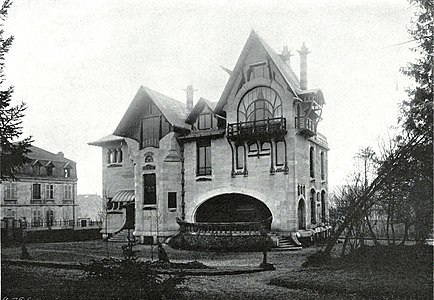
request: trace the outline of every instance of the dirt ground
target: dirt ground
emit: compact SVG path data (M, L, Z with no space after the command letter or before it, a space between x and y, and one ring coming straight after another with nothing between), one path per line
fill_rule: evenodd
M185 289L182 299L369 299L355 293L340 291L335 293L329 289L326 293L322 290L308 284L300 285L275 284L276 280L289 278L299 282L328 282L332 285L337 283L326 280L332 276L341 280L350 279L355 282L365 279L369 276L356 270L351 272L338 270L328 272L312 269L308 271L301 267L307 256L317 251L318 247L310 247L298 251L288 252L268 252L268 262L275 264L276 270L249 274L218 276L188 276L182 285ZM31 299L84 299L87 292L74 282L83 275L83 271L50 268L6 265L2 263L2 299L17 297L32 297ZM106 243L99 241L40 244L31 244L26 247L34 260L49 261L78 262L83 263L109 256L121 258L122 253L120 248L122 244L109 243L108 248ZM197 260L209 266L217 267L258 266L262 261L262 253L231 253L199 252L176 250L165 247L169 257L173 262L184 262ZM139 257L144 260L157 259L156 247L140 245L135 248L139 251ZM19 258L21 251L20 247L2 249L2 260ZM394 279L387 274L379 275L389 277L389 281ZM377 299L387 299L380 296Z

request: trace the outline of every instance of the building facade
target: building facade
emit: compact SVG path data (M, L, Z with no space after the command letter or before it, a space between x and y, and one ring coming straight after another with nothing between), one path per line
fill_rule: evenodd
M1 206L1 219L5 218L19 220L25 220L28 228L68 227L74 225L74 207L77 191L77 178L76 163L69 159L65 158L62 152L55 154L34 146L30 147L31 152L27 156L31 159L30 163L23 166L15 176L18 180L12 181L5 180L0 184Z
M327 157L328 147L326 138L316 131L325 101L320 89L307 90L307 49L304 45L300 51L301 70L300 79L292 71L289 60L291 54L286 50L280 54L275 53L256 33L252 31L233 70L229 72L229 80L218 102L211 102L201 97L193 107L193 87L187 87L187 105L145 87L140 88L113 134L90 144L102 147L103 161L103 187L108 213L105 234L113 234L125 228L134 228L134 235L142 238L171 236L179 231L179 222L218 224L223 223L264 222L269 231L288 235L294 232L310 231L327 223L328 213Z

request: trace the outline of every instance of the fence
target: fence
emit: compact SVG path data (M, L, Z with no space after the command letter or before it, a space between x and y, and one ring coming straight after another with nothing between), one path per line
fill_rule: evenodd
M37 221L18 220L11 218L5 218L1 220L1 233L2 245L21 243L24 235L26 242L44 242L67 241L73 241L95 239L100 238L100 230L102 226L102 221L80 220L75 222L72 220L67 221L59 220L54 220L47 222L36 220Z

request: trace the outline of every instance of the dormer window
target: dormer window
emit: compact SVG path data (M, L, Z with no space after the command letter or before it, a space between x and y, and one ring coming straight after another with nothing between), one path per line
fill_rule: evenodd
M64 168L64 177L67 178L71 177L71 173L69 168Z
M198 116L197 125L198 129L201 130L210 129L213 127L212 120L212 114L210 113L203 113Z
M54 166L54 164L50 161L46 166L46 170L47 176L53 176Z
M33 163L32 167L33 171L33 175L39 176L42 175L43 169L43 167L39 160L37 160Z

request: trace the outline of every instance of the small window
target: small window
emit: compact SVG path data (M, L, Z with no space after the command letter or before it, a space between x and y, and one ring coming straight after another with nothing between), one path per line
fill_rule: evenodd
M168 209L171 210L175 210L177 207L177 193L175 192L168 192Z
M261 143L261 154L265 155L269 155L270 153L271 146L269 142L265 142Z
M41 184L33 184L32 189L32 199L38 200L41 199Z
M197 175L200 176L207 175L211 175L212 171L211 166L211 143L208 139L207 141L202 141L197 143Z
M244 151L244 146L242 145L240 145L236 147L236 168L239 169L243 169L244 167L244 160L245 162L244 156L245 152Z
M67 178L71 177L71 172L69 168L64 168L64 177Z
M283 166L285 161L285 145L283 141L279 141L277 142L276 143L276 166Z
M150 163L154 161L152 156L151 155L147 155L145 158L145 163Z
M258 152L258 145L255 141L254 143L249 144L248 149L249 147L249 154L257 154Z

